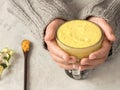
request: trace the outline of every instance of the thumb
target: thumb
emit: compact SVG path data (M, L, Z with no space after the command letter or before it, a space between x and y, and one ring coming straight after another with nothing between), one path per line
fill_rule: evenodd
M45 41L49 41L54 39L56 34L56 31L60 25L64 23L65 21L60 19L56 19L50 23L47 27L45 33Z
M96 24L102 29L108 40L112 42L116 40L116 38L113 31L112 27L109 25L107 21L102 18L98 17L92 17L90 18L89 19L89 20Z
M116 40L116 38L113 31L112 27L106 22L104 22L99 25L105 34L108 40L112 42Z
M52 28L47 28L46 31L45 37L44 38L46 42L49 41L53 40L55 36L56 30Z

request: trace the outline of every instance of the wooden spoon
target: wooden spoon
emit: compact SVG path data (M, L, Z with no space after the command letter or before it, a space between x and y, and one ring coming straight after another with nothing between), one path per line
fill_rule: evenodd
M27 76L28 72L27 69L28 65L27 60L28 62L28 54L30 50L30 41L28 40L23 40L21 45L22 47L22 48L24 55L25 60L24 61L24 90L27 90L27 80L28 82L27 78L28 74Z

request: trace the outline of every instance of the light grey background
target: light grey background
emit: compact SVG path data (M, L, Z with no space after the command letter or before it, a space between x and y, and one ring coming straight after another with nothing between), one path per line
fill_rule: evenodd
M14 62L8 70L7 69L0 81L0 90L23 90L23 85L24 85L23 81L24 69L23 70L24 64L24 59L23 54L21 48L21 41L24 39L29 39L33 44L31 55L29 61L30 66L29 77L29 81L28 86L29 84L29 90L119 90L120 88L120 70L119 72L120 64L120 53L117 53L116 56L109 58L109 60L97 68L93 71L91 73L88 78L89 79L83 80L74 80L70 78L65 74L64 70L60 68L54 63L49 55L49 53L46 53L42 48L42 47L36 39L32 37L32 35L27 27L26 27L15 17L8 13L6 9L7 7L5 0L0 0L0 49L7 46L15 50L15 54L13 58ZM76 9L77 8L79 4L75 2L79 0L70 0L72 2L67 2L68 0L66 0L67 5L68 4L72 4L70 5L76 4ZM86 2L89 2L93 0L91 0L86 0ZM82 4L80 7L82 8L85 4ZM77 13L77 11L74 12Z

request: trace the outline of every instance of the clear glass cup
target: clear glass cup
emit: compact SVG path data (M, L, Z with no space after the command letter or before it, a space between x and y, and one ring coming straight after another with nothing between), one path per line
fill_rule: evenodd
M81 59L89 56L89 54L101 48L102 43L103 39L103 34L101 28L99 27L95 24L91 22L86 20L72 20L73 24L74 22L75 21L81 21L86 22L86 25L89 24L93 24L93 26L97 27L98 31L99 29L101 33L99 34L101 34L99 40L95 43L93 45L89 45L88 47L79 48L75 47L71 47L71 45L68 45L63 42L65 41L61 41L61 40L58 34L59 34L60 27L61 28L65 26L62 26L66 24L65 23L58 28L56 35L56 39L57 43L60 47L61 48L70 55L74 56L79 59L78 63L79 63ZM77 69L72 69L74 70L66 70L67 74L71 77L78 80L81 79L81 76L83 72L84 72L86 71L81 71ZM69 27L71 30L72 25L70 25ZM67 21L69 22L65 22L68 23L72 21ZM84 28L86 28L87 27L88 28L87 26L85 27ZM71 74L71 75L68 74L72 73Z

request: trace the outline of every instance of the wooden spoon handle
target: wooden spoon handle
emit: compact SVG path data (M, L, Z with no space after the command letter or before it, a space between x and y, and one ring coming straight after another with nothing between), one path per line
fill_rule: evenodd
M27 86L28 76L27 78L28 75L28 70L27 72L28 66L28 59L27 61L28 57L28 53L24 53L25 58L24 63L24 90L28 90L27 89L28 84Z
M27 83L28 79L27 75L28 77L28 70L27 72L28 66L28 54L30 50L30 41L28 40L23 40L21 45L22 47L22 48L24 55L24 60L25 58L24 63L24 90L27 90L28 86Z

